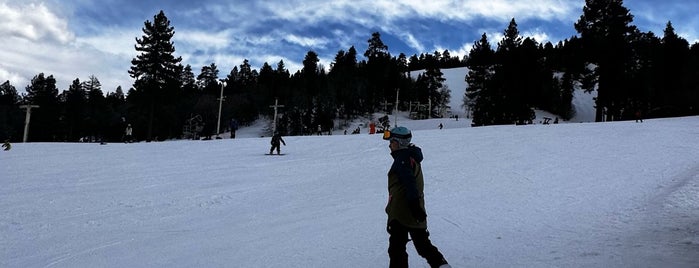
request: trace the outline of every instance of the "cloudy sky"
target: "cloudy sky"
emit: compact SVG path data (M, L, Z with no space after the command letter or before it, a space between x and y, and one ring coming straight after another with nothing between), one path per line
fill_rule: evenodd
M74 79L86 80L93 74L101 81L103 91L110 92L120 85L126 92L134 82L127 73L136 54L134 38L143 36L144 22L163 10L175 29L175 55L183 57L183 64L190 64L196 76L204 66L215 62L222 78L246 58L257 71L265 61L274 66L282 59L292 73L299 69L304 56L311 50L316 51L327 70L338 51L355 46L362 59L372 32L379 32L392 55L403 53L409 55L449 50L452 55L464 56L482 33L487 33L491 42L496 43L512 17L516 19L521 35L534 37L540 42L557 42L577 34L573 26L582 13L583 0L355 0L107 0L0 0L0 83L9 80L21 93L36 74L54 75L60 91L65 90ZM667 22L672 21L677 33L692 43L699 41L699 33L695 27L699 25L699 2L686 0L627 0L624 4L635 17L634 24L642 31L651 31L660 37Z

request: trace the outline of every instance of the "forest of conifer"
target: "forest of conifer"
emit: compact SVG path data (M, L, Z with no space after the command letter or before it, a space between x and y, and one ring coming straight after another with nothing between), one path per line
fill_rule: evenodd
M531 123L535 109L549 111L565 120L573 117L572 99L574 90L596 91L596 121L629 120L640 114L645 118L697 115L699 100L699 43L692 44L677 34L669 21L661 37L651 32L642 32L633 25L633 16L620 0L606 1L586 1L583 12L574 26L578 34L558 43L542 42L520 35L515 18L503 27L503 37L494 47L486 34L473 43L470 53L462 57L452 55L448 50L422 53L418 55L391 54L378 31L370 34L366 51L359 55L354 47L340 48L329 67L322 65L316 52L308 51L303 60L301 70L291 73L283 60L254 69L246 59L231 70L219 70L215 62L200 68L197 75L192 66L181 61L171 40L175 32L163 10L144 23L143 36L135 40L136 55L129 70L133 83L126 92L120 86L105 93L97 77L76 78L67 89L59 89L52 74L38 73L21 93L8 80L0 85L0 140L22 141L27 105L33 105L28 142L62 141L123 141L125 125L132 125L135 139L141 141L210 137L236 126L242 127L260 119L271 119L274 113L270 106L276 103L284 105L275 127L285 135L302 135L319 125L325 129L340 128L337 122L366 117L376 112L386 112L386 103L397 102L400 111L413 111L416 118L448 116L447 111L468 111L474 126ZM452 96L440 70L466 66L468 71L464 78L468 85L464 96ZM447 107L451 98L463 99L463 107ZM411 77L410 72L424 70L416 77Z

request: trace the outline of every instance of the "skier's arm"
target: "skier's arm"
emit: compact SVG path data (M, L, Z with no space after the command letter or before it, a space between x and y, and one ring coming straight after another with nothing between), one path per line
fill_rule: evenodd
M406 199L410 202L418 201L419 197L416 180L410 158L406 155L399 155L394 161L391 169L396 173L400 183L405 187L406 191Z
M420 196L418 192L416 180L412 164L413 159L407 155L403 155L396 158L392 167L398 178L400 183L405 187L405 196L407 203L407 205L417 222L422 222L426 220L426 214L424 210L420 205Z

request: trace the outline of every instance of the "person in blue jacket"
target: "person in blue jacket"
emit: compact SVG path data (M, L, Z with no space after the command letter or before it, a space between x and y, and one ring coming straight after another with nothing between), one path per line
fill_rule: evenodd
M385 131L383 138L389 141L389 147L394 160L388 173L388 185L389 199L385 210L388 216L387 225L387 230L389 234L389 244L388 253L390 260L390 267L408 267L408 255L406 251L406 246L410 236L419 255L426 259L431 267L450 267L444 257L429 239L427 228L424 194L424 180L421 165L423 155L420 148L411 143L412 133L407 127L395 127L389 131Z

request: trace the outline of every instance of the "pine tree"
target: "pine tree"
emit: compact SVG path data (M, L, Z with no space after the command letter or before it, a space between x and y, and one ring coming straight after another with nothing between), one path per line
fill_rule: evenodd
M24 98L24 103L41 106L36 109L32 109L31 123L28 140L32 141L63 141L66 137L60 122L61 109L58 95L58 91L55 78L50 74L47 78L42 72L33 78L30 83L25 89L27 93Z
M688 114L693 115L699 115L699 108L696 104L699 103L699 43L695 43L690 47L689 62L686 72L687 74L687 100L695 105L689 107Z
M688 86L686 73L690 51L689 43L683 38L677 35L671 22L668 22L661 40L660 58L658 63L659 67L659 92L658 96L660 101L659 107L671 108L676 111L672 114L666 114L674 116L685 115L682 111L696 104L689 102L686 89Z
M20 110L18 106L21 99L15 87L11 85L10 81L8 80L1 84L0 85L0 142L9 139L13 141L18 141L22 135L21 131L24 115Z
M364 54L367 59L366 64L363 69L364 75L367 79L367 110L364 112L372 112L376 110L375 108L378 107L380 102L390 100L391 96L395 96L395 87L388 84L390 77L389 73L390 67L389 67L391 56L386 45L382 42L380 33L374 32L368 42L368 47Z
M85 132L86 121L88 117L87 110L87 93L83 87L79 79L75 79L71 85L70 85L68 90L63 92L64 97L64 107L65 105L64 120L66 121L67 133L67 140L73 142L78 141L79 138L87 136Z
M492 118L493 96L493 92L489 89L494 71L494 53L488 41L486 33L484 33L479 41L475 42L469 54L467 65L469 72L465 78L467 86L464 98L464 106L468 106L473 115L471 123L475 126L491 125L495 122Z
M353 45L347 52L341 50L337 53L331 69L328 74L329 84L337 94L336 101L339 105L341 116L347 120L360 114L362 102L362 97L360 93L362 80L358 73L357 52Z
M242 124L247 124L253 122L257 117L260 111L256 105L259 101L256 100L259 73L251 68L249 61L245 59L242 64L233 68L225 80L227 83L224 90L224 94L226 97L224 104L224 110L230 112L223 119L230 120L231 116Z
M618 119L621 109L626 101L626 96L628 96L627 69L631 56L628 37L635 32L636 28L632 25L633 17L627 8L623 6L623 0L585 0L586 4L583 9L583 14L575 24L575 28L581 35L585 53L591 62L597 65L595 72L598 80L598 93L596 101L596 121L602 121L606 109L606 120Z
M532 75L536 81L538 66L536 66L536 44L529 44L533 47L533 51L524 51L522 38L519 33L515 19L513 18L504 32L504 38L498 43L498 47L496 51L496 66L491 90L494 90L493 98L494 112L492 116L496 124L524 124L533 119L534 113L531 107L531 101L529 96L533 95L534 88L541 87L534 82L530 81Z
M424 98L419 98L420 103L430 103L431 105L430 117L435 116L440 117L444 115L445 108L449 105L450 97L450 90L446 84L443 83L447 80L443 76L443 74L438 67L437 57L432 57L427 62L425 71L423 74L419 75L416 83L420 88L418 90L425 93L423 94L418 94Z
M91 75L88 80L82 83L82 86L87 95L87 103L86 134L90 135L98 140L102 140L104 137L111 119L108 113L109 113L108 106L105 97L101 88L101 83L95 75Z
M169 133L172 113L168 113L173 107L174 100L171 99L174 94L170 91L180 89L178 73L181 66L177 64L183 59L174 56L175 48L171 40L174 35L174 27L170 27L170 22L162 10L154 18L154 22L146 21L143 29L144 35L136 40L136 51L141 52L132 61L132 66L129 73L134 80L134 92L138 95L129 97L136 98L137 103L147 114L147 121L143 124L138 124L147 128L146 139L150 141L153 137L154 121L158 120L159 134L170 135L174 133ZM134 127L135 134L139 132L138 127Z
M216 96L219 96L221 88L218 79L218 74L219 72L215 63L211 63L210 65L202 67L201 72L197 77L197 85L204 94L208 94Z
M103 137L103 141L113 141L118 142L122 141L122 136L126 127L124 117L126 114L126 99L122 87L118 86L113 92L108 92L105 98L108 114L107 116L108 120L106 123L106 129Z

